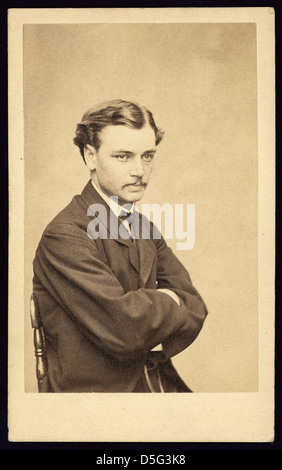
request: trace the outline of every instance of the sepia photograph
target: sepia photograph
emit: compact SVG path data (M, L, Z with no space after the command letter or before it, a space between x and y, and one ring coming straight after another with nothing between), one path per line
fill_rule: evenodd
M274 12L271 8L205 9L179 8L161 9L65 9L10 10L9 52L10 204L9 364L10 439L22 441L165 441L196 442L273 440L274 352L274 166ZM26 416L32 416L33 425L26 426ZM39 423L42 415L46 421L42 428ZM167 394L153 398L152 393Z

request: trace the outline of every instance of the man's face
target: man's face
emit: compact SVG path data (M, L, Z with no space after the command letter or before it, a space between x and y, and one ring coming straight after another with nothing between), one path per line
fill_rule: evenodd
M126 126L119 125L105 127L101 132L99 136L101 143L98 151L94 151L92 159L95 167L95 172L91 174L94 181L108 196L118 196L120 203L139 201L143 196L152 171L154 155L156 151L155 134L153 130L149 125L145 126L141 129L130 128Z

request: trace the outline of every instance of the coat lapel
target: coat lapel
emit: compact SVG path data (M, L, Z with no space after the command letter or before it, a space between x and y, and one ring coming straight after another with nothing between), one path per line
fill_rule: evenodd
M87 206L87 208L94 204L101 204L106 208L107 214L107 223L97 213L97 218L99 219L99 223L103 224L108 233L109 238L113 240L116 243L127 246L129 253L130 262L134 268L139 274L142 285L144 286L151 272L153 260L153 252L150 240L132 240L132 238L126 238L128 233L125 227L121 226L121 230L119 230L121 223L105 202L97 192L93 186L90 180L84 189L81 195L84 202ZM140 235L141 226L141 216L136 212L133 218L133 226L137 227ZM140 223L136 223L138 219ZM111 219L113 223L110 223Z
M111 210L109 206L97 192L93 186L90 180L82 192L81 197L84 202L88 208L94 204L100 204L106 208L107 218L106 222L101 216L100 218L98 213L96 216L100 223L105 227L108 234L108 237L116 241L121 244L128 246L130 241L120 236L119 231L119 227L120 223L115 215ZM111 227L111 219L113 223Z
M156 259L156 251L152 240L148 239L139 239L137 241L138 251L139 249L140 269L139 275L140 279L140 287L145 287L148 279L152 270L153 266L156 262L155 257Z

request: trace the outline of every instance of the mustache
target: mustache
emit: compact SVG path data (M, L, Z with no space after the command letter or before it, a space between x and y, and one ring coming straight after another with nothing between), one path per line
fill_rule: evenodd
M134 182L125 184L123 187L130 186L136 186L136 187L140 186L147 187L147 183L145 183L141 181L136 181Z

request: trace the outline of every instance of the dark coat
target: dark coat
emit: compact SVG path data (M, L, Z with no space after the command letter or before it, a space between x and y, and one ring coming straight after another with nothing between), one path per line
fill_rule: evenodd
M165 391L184 392L189 390L177 373L169 359L186 348L197 338L207 313L204 302L193 286L188 273L172 252L163 239L137 239L139 259L132 250L132 240L106 238L93 240L87 235L87 228L94 216L87 216L88 207L95 203L104 204L108 217L111 210L89 182L80 196L75 196L68 206L46 227L37 249L34 264L34 293L37 299L46 336L50 392L148 392L144 376L144 364L158 364ZM173 290L181 300L180 306L167 294L158 292L157 288L167 288ZM161 342L163 346L163 353L149 352Z

